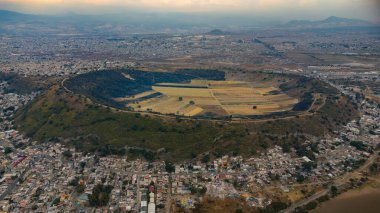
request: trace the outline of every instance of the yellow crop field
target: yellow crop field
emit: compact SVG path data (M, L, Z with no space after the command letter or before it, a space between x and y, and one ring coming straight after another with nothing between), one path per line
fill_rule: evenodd
M140 102L127 104L127 106L132 107L137 111L150 111L165 114L173 114L187 116L194 116L209 113L220 116L233 115L259 115L290 110L294 104L298 103L297 99L293 98L282 92L277 88L272 86L256 86L251 83L238 81L218 81L194 80L189 83L185 84L160 83L152 87L152 91L147 92L135 95L134 98L141 97L160 92L161 96L148 99ZM197 88L201 86L203 88Z
M186 116L193 116L198 114L202 112L203 110L202 108L192 105L188 107L186 111L183 112L183 115Z
M180 97L178 96L197 97L211 97L212 95L210 90L206 88L192 88L172 87L166 87L155 86L151 87L156 91L168 96L175 96Z

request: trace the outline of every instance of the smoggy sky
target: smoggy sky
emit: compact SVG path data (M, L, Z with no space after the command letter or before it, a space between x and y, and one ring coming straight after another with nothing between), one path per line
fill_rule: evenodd
M380 21L380 0L0 0L0 9L5 9L31 13L40 14L59 14L71 12L86 14L96 14L119 13L125 11L167 12L185 12L189 13L202 12L206 12L250 15L264 17L283 19L320 19L332 15L341 16L351 18L361 18L376 21Z

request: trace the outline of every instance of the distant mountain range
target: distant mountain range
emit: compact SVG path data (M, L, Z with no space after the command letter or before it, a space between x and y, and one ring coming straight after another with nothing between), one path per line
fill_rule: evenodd
M34 15L29 15L15 12L11 11L4 10L0 10L0 22L5 22L18 20L25 19L32 16Z
M285 24L286 27L290 27L311 28L321 28L340 27L361 26L374 26L374 24L368 21L357 19L351 19L338 17L334 16L331 16L327 18L327 19L315 21L305 20L294 20L289 22Z
M22 35L27 34L34 35L39 33L46 34L69 34L88 33L106 35L122 33L157 33L200 32L215 29L224 29L211 31L207 34L214 35L221 35L225 34L233 29L251 29L259 27L292 28L302 29L317 28L333 28L344 27L367 26L376 26L367 21L356 19L349 19L332 16L324 20L317 21L303 20L297 20L282 24L272 21L268 21L250 16L208 14L170 13L160 13L126 12L123 14L101 15L81 15L70 13L62 15L37 15L25 14L12 11L0 10L0 33L5 34L13 34Z

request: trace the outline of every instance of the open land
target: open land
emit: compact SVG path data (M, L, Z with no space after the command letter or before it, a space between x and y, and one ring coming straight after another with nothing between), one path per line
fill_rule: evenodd
M380 188L365 188L367 189L356 190L350 191L343 194L332 200L325 203L321 205L321 207L311 212L313 213L352 213L361 212L372 213L376 213L380 211L380 205L379 201L380 197Z
M291 110L294 104L298 103L297 99L291 97L279 91L279 89L271 86L264 86L258 87L253 83L233 81L204 81L204 88L199 88L200 83L194 79L190 84L164 84L153 86L153 90L162 94L161 96L144 100L144 101L132 103L127 105L137 111L151 111L166 114L172 114L189 116L193 116L201 114L213 113L219 116L238 115L261 115L276 112ZM135 97L143 97L155 93L152 91L137 94ZM129 100L127 97L120 100Z

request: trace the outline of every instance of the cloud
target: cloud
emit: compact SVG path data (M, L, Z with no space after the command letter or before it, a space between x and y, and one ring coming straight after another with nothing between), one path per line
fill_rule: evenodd
M307 17L324 17L330 15L339 15L349 17L355 16L361 18L368 18L375 19L379 18L379 0L0 0L0 8L7 9L11 9L37 13L55 13L72 11L83 13L105 13L114 11L129 10L136 10L168 12L212 12L235 13L254 14L270 16Z

